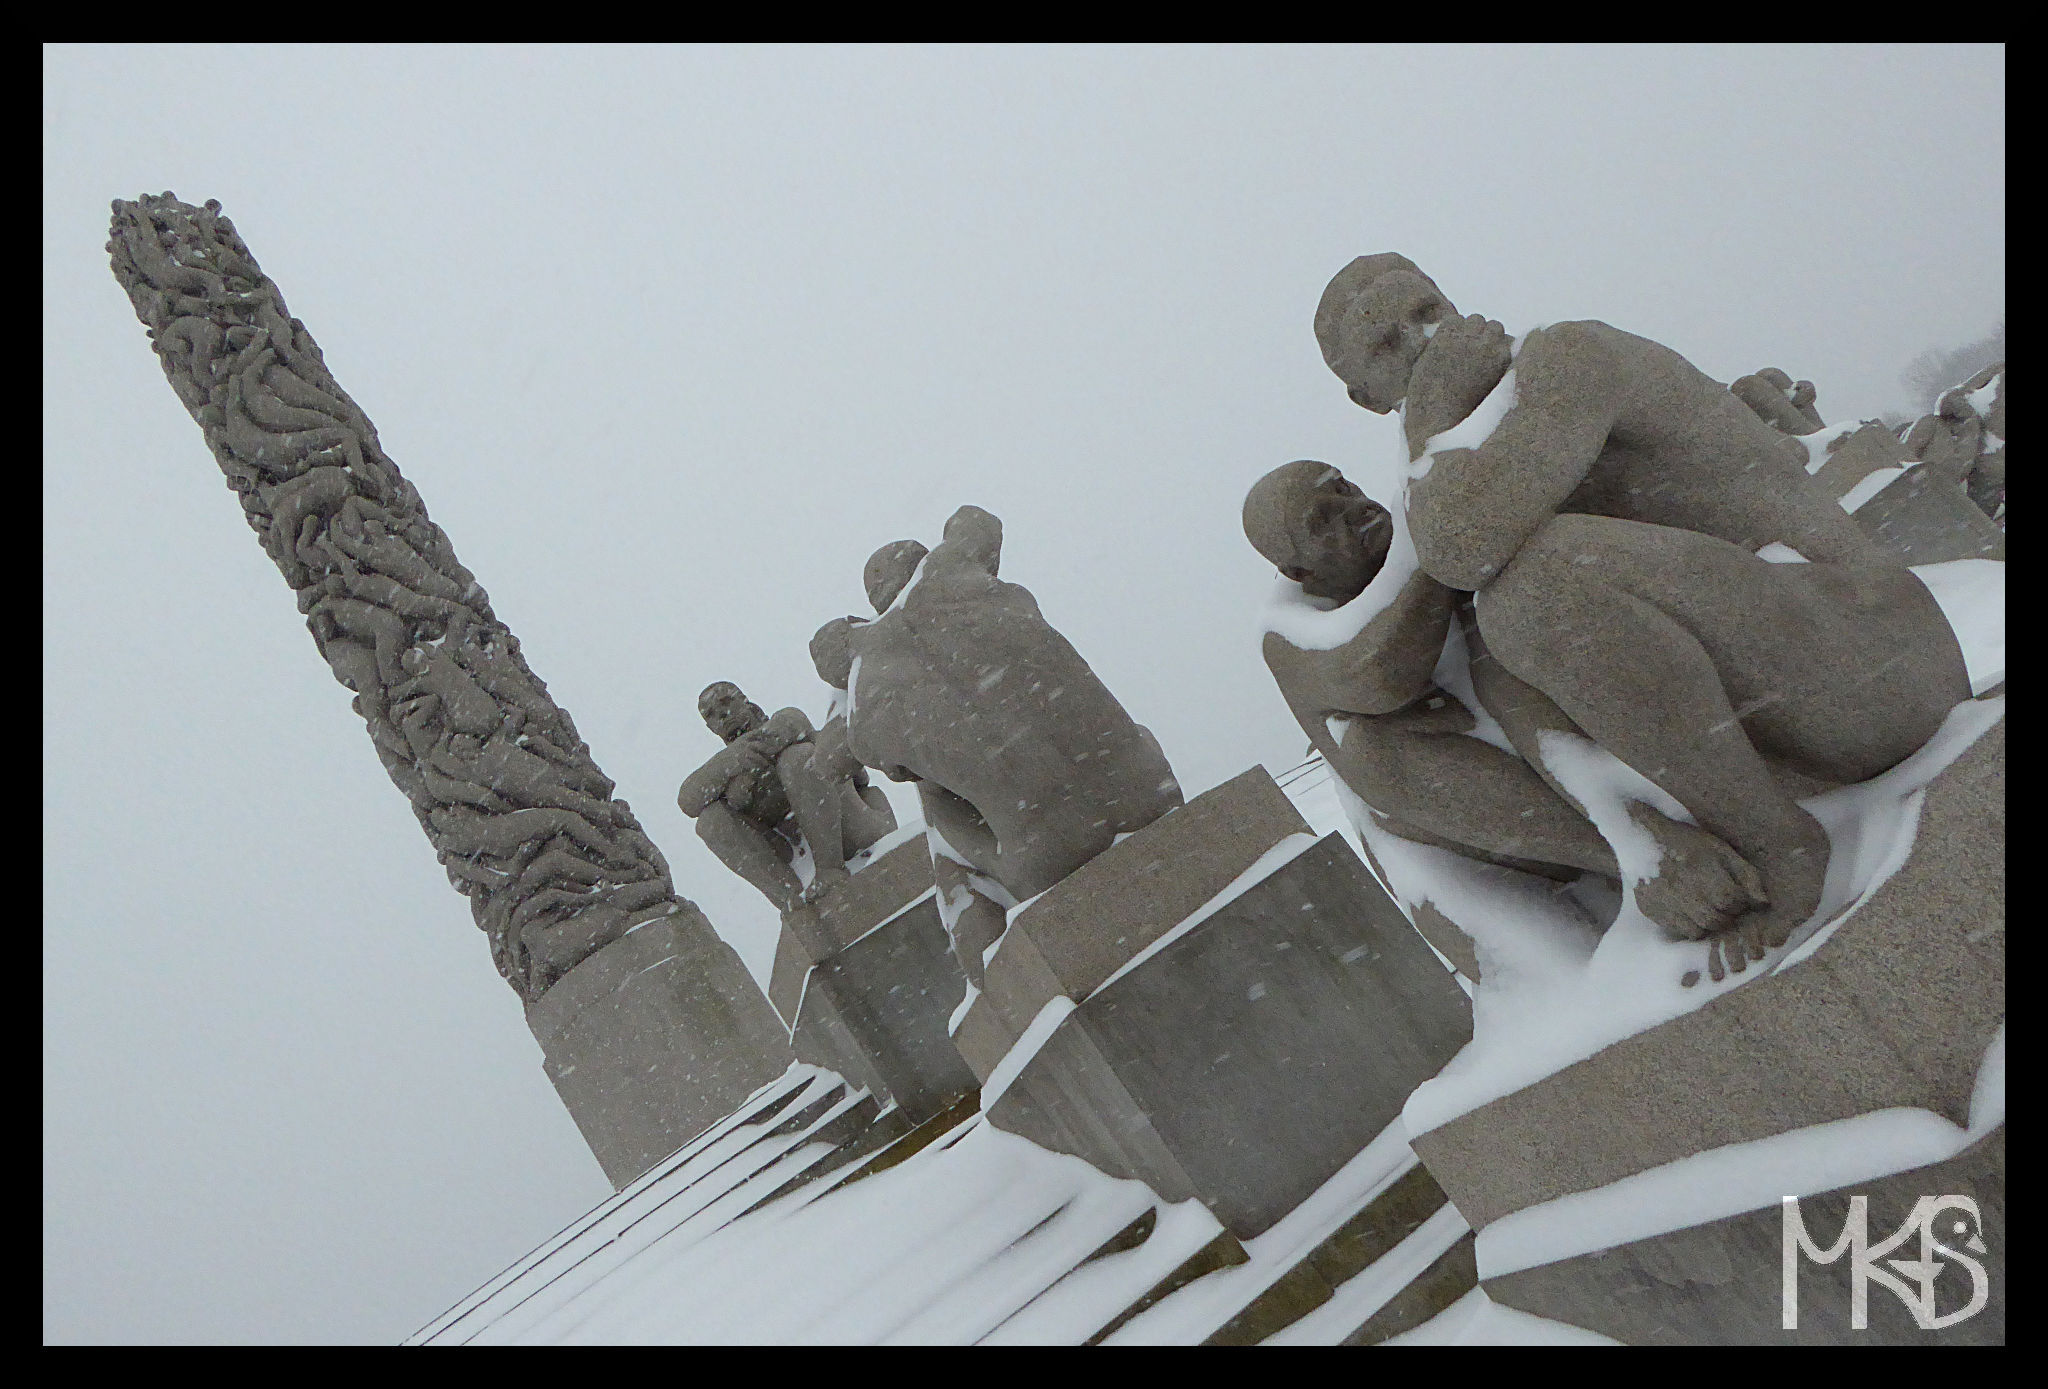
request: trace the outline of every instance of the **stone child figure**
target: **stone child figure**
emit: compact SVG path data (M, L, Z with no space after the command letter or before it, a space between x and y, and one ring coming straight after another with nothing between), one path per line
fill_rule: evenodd
M1402 501L1416 569L1364 632L1349 671L1385 655L1393 663L1352 688L1329 659L1304 661L1289 702L1378 717L1425 703L1442 632L1468 603L1475 693L1534 771L1576 811L1546 770L1539 735L1546 729L1586 736L1670 794L1718 845L1673 848L1637 900L1674 935L1714 937L1713 974L1783 943L1818 907L1828 854L1826 832L1794 799L1815 787L1875 777L1919 748L1969 690L1960 649L1932 595L1900 562L1882 553L1800 467L1775 428L1672 350L1595 321L1554 324L1512 344L1499 324L1461 316L1433 282L1403 256L1356 259L1330 282L1315 317L1323 357L1356 403L1381 414L1401 406L1411 465ZM1299 474L1265 479L1260 541L1291 550L1274 561L1308 576L1302 589L1341 601L1361 590L1377 543ZM1395 758L1379 779L1404 782L1406 805L1466 794ZM1505 407L1489 429L1431 444L1492 397ZM1756 551L1777 542L1806 562L1769 563ZM1685 909L1661 916L1651 904L1671 888ZM1298 545L1271 526L1276 513L1301 534ZM1560 819L1550 854L1571 837Z
M892 811L857 766L845 772L834 764L815 765L816 733L801 711L790 707L769 718L731 682L716 682L699 695L699 713L727 746L691 774L679 788L678 807L696 820L698 836L726 866L759 889L782 912L819 898L848 877L845 861L895 828ZM806 888L792 867L800 845L810 846L814 878Z
M1052 886L1116 841L1182 804L1180 789L1155 738L1132 720L1071 645L1046 622L1029 590L997 577L1002 531L997 517L968 505L953 514L936 549L907 540L883 547L869 560L864 581L878 617L847 631L852 669L846 740L855 758L899 781L919 781L929 824L977 869L1021 901Z

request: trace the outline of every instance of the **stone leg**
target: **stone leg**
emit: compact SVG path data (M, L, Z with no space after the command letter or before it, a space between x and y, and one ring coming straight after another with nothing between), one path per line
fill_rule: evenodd
M1475 609L1486 645L1507 671L1543 692L1593 740L1667 791L1759 873L1769 904L1737 920L1751 958L1785 941L1818 904L1828 850L1825 833L1776 780L1761 747L1816 775L1844 782L1868 779L1916 751L1969 690L1959 648L1927 590L1904 568L1768 563L1726 541L1674 528L1575 513L1547 521L1495 583L1480 594Z
M1392 720L1354 719L1328 759L1339 777L1384 817L1393 832L1490 862L1568 881L1582 871L1616 877L1618 869L1610 846L1582 813L1553 789L1521 758L1467 735L1415 731Z
M844 807L839 784L822 774L814 765L814 746L806 742L791 745L777 757L777 772L805 842L810 846L813 860L813 882L802 892L805 901L816 901L848 878L845 861L851 848L845 842Z
M1636 905L1674 939L1696 939L1712 933L1727 919L1765 904L1761 882L1753 867L1713 836L1689 824L1672 819L1652 806L1638 802L1630 805L1630 819L1657 841L1660 853L1655 877L1636 886ZM1549 732L1588 741L1584 732L1544 693L1510 673L1487 647L1469 599L1459 603L1458 617L1467 642L1473 686L1480 703L1501 726L1510 742L1556 795L1591 829L1584 807L1571 790L1554 776L1543 755L1542 734ZM1809 780L1777 764L1772 772L1791 795L1805 795L1816 789ZM1617 878L1614 869L1603 869L1604 877Z
M1001 858L996 835L974 806L962 798L928 781L919 781L917 785L926 823L981 875L1000 882Z
M810 746L809 776L835 789L838 807L840 842L847 860L897 828L895 816L884 793L870 785L866 769L852 756L846 745L846 726L843 718L834 718L817 731Z
M779 911L786 911L800 901L802 886L792 869L764 831L720 802L713 802L695 819L697 835L727 867L761 891Z
M940 909L955 955L966 978L977 989L984 987L984 956L1005 930L1007 919L1004 907L978 891L968 868L941 854L932 859L935 883L941 905Z
M849 858L874 844L898 828L894 813L884 793L878 787L857 785L850 780L841 787L842 833L847 854Z

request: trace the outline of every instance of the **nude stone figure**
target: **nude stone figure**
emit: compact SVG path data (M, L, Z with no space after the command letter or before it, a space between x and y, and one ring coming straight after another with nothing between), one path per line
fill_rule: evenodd
M1400 255L1355 260L1330 282L1315 317L1323 357L1356 403L1381 414L1400 407L1412 460L1402 504L1418 568L1347 653L1280 654L1275 667L1299 716L1320 707L1365 714L1350 729L1391 746L1378 758L1361 748L1333 766L1358 769L1394 817L1490 853L1590 868L1598 857L1571 822L1580 809L1544 768L1540 735L1546 728L1588 737L1671 795L1705 834L1656 827L1665 859L1637 901L1675 937L1708 937L1714 977L1784 943L1818 906L1829 841L1794 796L1876 775L1918 749L1969 690L1960 650L1934 598L1902 564L1879 551L1803 470L1777 429L1670 349L1595 321L1551 325L1513 345L1499 324L1459 314L1431 279ZM1307 592L1339 601L1362 590L1388 551L1363 498L1297 463L1263 480L1247 504L1247 534ZM1471 641L1474 693L1525 759L1525 770L1442 739L1433 745L1381 717L1458 719L1429 687L1449 622L1463 609ZM1520 840L1473 827L1455 771L1478 757L1508 816L1532 822ZM1484 436L1430 445L1499 389L1507 407ZM1808 562L1771 564L1755 552L1776 541Z
M852 671L846 741L855 758L898 781L918 781L929 824L975 868L1020 901L1047 889L1110 845L1181 804L1180 789L1155 738L1131 719L1072 646L1046 622L1029 590L997 577L1002 534L997 517L970 505L952 515L940 545L928 552L914 540L886 545L870 559L863 579L878 617L846 631Z
M786 708L769 718L731 682L716 682L699 695L699 713L727 746L691 774L679 788L678 807L696 820L698 837L731 869L759 889L781 912L818 899L847 878L846 860L895 828L894 816L878 789L868 787L865 772L843 757L843 735L827 741L821 761L818 734L801 710ZM811 848L814 875L808 887L801 883L792 865L802 845Z

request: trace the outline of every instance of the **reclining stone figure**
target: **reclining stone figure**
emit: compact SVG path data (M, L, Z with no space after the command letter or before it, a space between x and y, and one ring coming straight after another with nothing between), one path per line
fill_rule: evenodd
M850 675L847 745L858 760L898 781L918 781L929 826L977 870L1020 901L1052 886L1116 841L1182 804L1178 784L1154 736L1132 720L1070 644L1046 622L1029 590L996 577L1003 531L997 517L967 505L949 519L941 544L929 551L913 540L884 545L868 562L864 583L878 617L847 629Z
M800 710L788 707L769 718L731 682L715 682L699 695L699 713L727 745L686 779L677 793L679 808L696 820L698 837L732 870L760 890L781 912L818 899L847 878L846 860L895 829L894 815L881 791L868 785L865 771L843 755L844 735L829 722L825 742ZM793 866L801 847L811 851L813 874L809 886L802 884Z
M1400 408L1411 461L1402 500L1414 568L1380 587L1389 600L1346 644L1313 652L1269 635L1267 657L1300 721L1354 790L1398 831L1491 857L1609 873L1612 858L1589 842L1584 808L1556 779L1541 748L1545 731L1588 737L1673 797L1697 828L1636 805L1630 815L1659 841L1663 861L1636 901L1675 938L1708 938L1714 978L1784 943L1818 907L1828 854L1826 834L1795 796L1877 775L1918 749L1969 690L1960 649L1931 593L1901 563L1882 554L1797 463L1780 432L1672 350L1597 322L1558 323L1512 344L1499 324L1459 314L1437 286L1404 256L1356 259L1330 282L1315 317L1323 357L1357 404L1381 414ZM1247 537L1309 596L1344 604L1357 597L1388 560L1385 513L1329 468L1297 462L1263 478L1245 504ZM1473 695L1522 757L1456 733L1474 712L1431 683L1454 615L1468 635ZM1804 563L1771 563L1756 552L1774 543L1794 550Z

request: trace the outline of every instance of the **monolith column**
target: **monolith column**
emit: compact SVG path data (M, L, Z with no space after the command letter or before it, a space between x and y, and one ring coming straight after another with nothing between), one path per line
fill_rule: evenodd
M614 1184L622 1184L736 1107L791 1063L786 1033L761 991L695 905L675 894L667 865L522 655L519 644L379 443L374 426L328 373L319 350L214 201L195 208L168 194L114 202L109 255L174 389L197 422L256 535L295 592L320 654L351 692L380 761L409 802L454 887L468 898L500 972L520 994L551 1076Z

